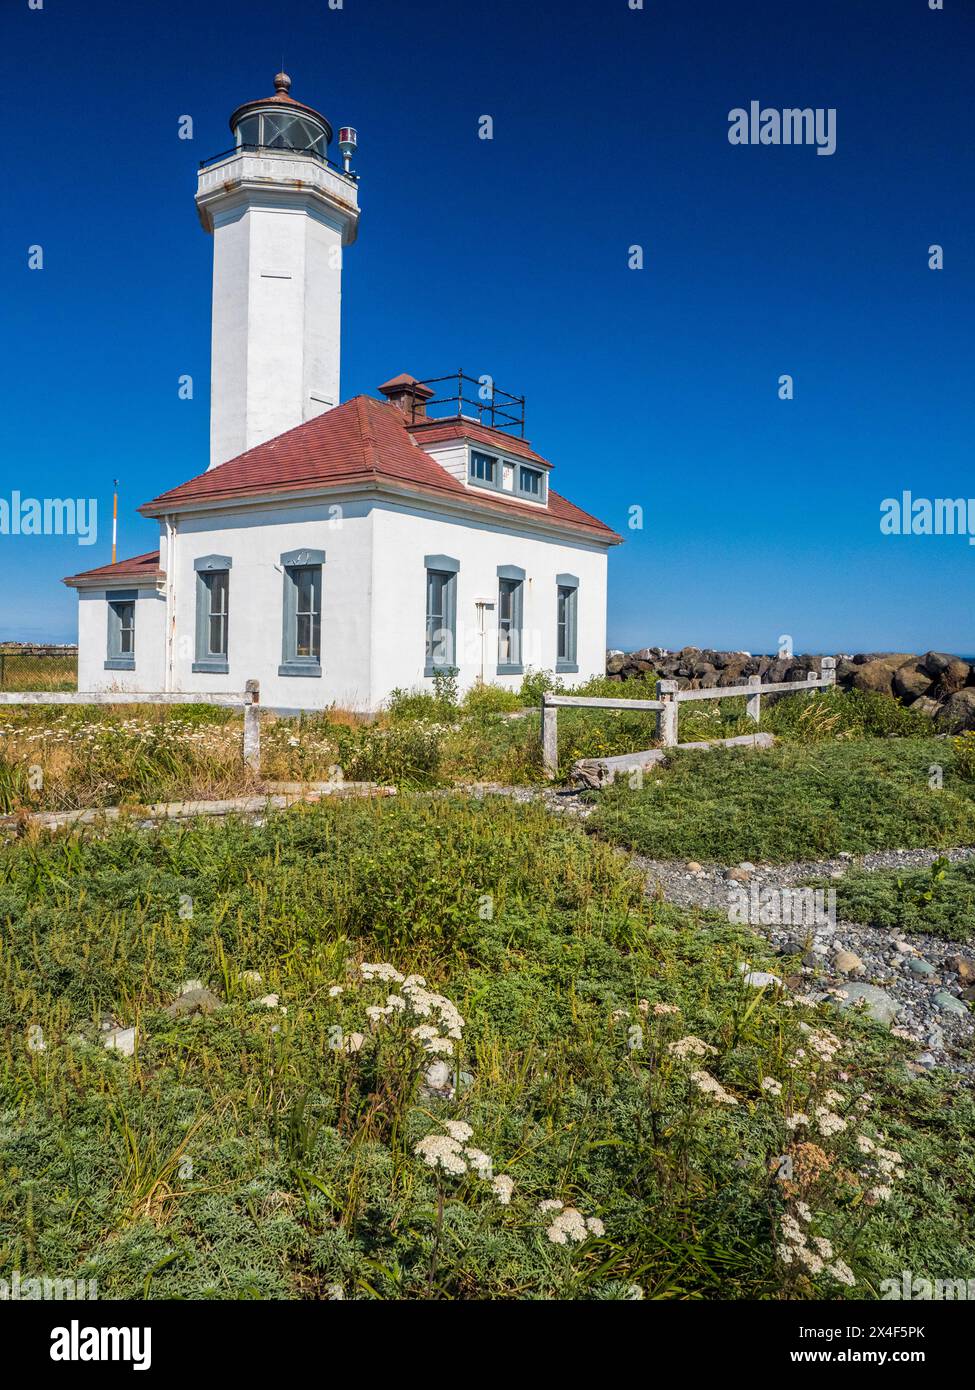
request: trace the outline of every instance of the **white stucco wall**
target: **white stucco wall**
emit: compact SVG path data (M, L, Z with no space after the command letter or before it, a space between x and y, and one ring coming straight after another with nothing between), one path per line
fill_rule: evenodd
M426 579L424 556L443 553L460 561L457 579L457 649L458 683L464 690L481 678L515 689L521 684L520 675L497 675L497 629L498 565L513 565L524 569L522 665L555 671L557 574L567 572L578 576L578 673L564 676L567 685L577 684L605 670L607 555L604 547L522 533L485 521L450 520L410 507L385 504L376 511L374 522L374 606L372 630L373 703L379 705L395 687L432 688L432 678L424 676ZM478 624L477 599L486 599L495 606L485 611L483 643Z
M425 676L426 555L443 554L458 560L456 665L462 690L482 679L517 689L521 675L497 675L498 565L514 565L524 570L522 665L551 670L556 668L556 575L567 572L578 576L577 672L563 676L568 686L603 672L605 659L607 555L602 546L510 529L489 520L453 518L418 505L381 500L331 498L180 517L171 553L163 537L160 562L172 584L173 635L171 669L167 678L166 601L145 590L137 603L135 672L105 671L107 612L104 590L81 593L79 608L80 688L239 692L249 679L259 679L264 706L314 709L335 705L361 711L377 709L395 688L432 688L432 677ZM280 555L304 547L324 551L321 677L280 675L284 584ZM228 672L196 672L196 559L215 554L230 557ZM479 629L477 600L486 600L483 640Z
M353 709L368 709L370 697L371 520L368 506L361 502L338 503L331 500L180 518L175 544L173 686L176 690L242 690L248 678L261 681L261 703L288 708L322 708L334 703ZM280 563L281 554L302 547L324 550L322 617L322 675L318 677L281 676L284 578ZM229 673L193 672L196 651L196 559L211 554L230 556L228 647Z
M88 692L111 691L162 691L164 686L166 607L164 594L153 585L140 587L121 580L109 589L87 589L79 591L78 624L79 661L78 668L78 690ZM134 590L137 594L135 613L135 670L105 670L108 647L108 592Z
M214 215L213 312L211 366L211 467L332 408L339 400L341 276L342 233L306 207L275 206L258 203L217 210Z

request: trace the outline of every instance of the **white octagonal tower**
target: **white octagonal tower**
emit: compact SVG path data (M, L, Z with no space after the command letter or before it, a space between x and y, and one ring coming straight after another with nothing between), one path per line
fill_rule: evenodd
M236 147L200 167L196 204L203 228L214 237L212 324L210 468L217 465L339 404L341 276L343 247L355 241L358 221L357 180L327 161L332 128L323 115L291 98L288 74L275 77L275 95L240 106L229 119Z

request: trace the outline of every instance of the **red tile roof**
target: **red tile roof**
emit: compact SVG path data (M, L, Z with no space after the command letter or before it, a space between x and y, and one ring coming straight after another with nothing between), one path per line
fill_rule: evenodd
M156 550L142 555L103 566L65 578L61 581L70 586L80 581L148 578L159 579L164 578L164 572L159 568L160 552Z
M501 430L487 426L466 417L440 418L432 417L412 423L407 423L406 427L422 445L456 439L463 437L486 445L501 452L531 461L546 468L551 467L549 462L532 450L529 442L517 436L512 436Z
M489 497L467 488L417 445L414 437L442 439L468 437L545 464L525 443L466 420L436 421L437 429L426 435L422 424L410 425L397 407L362 394L166 492L138 508L147 517L188 507L197 502L213 502L308 490L338 489L344 485L384 483L464 501L482 511L499 515L519 514L535 523L582 529L614 544L619 538L610 528L550 490L547 508L495 494Z

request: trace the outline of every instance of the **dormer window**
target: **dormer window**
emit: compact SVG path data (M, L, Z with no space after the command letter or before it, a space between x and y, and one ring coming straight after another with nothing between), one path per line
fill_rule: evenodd
M519 465L519 491L525 495L542 500L544 481L542 471L525 465Z
M494 487L499 486L499 459L472 449L470 457L470 480Z
M496 491L542 504L547 504L547 483L546 470L498 455L493 455L472 447L469 452L468 479L470 485Z

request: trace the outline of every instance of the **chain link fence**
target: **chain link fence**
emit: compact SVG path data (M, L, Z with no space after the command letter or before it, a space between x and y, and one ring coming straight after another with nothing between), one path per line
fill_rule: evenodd
M0 644L0 691L72 691L77 689L77 647L36 645Z

